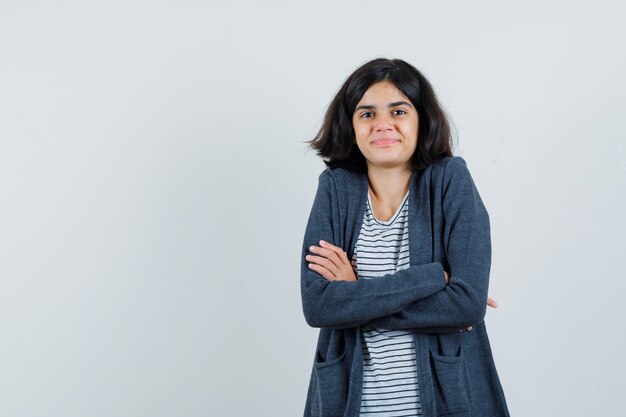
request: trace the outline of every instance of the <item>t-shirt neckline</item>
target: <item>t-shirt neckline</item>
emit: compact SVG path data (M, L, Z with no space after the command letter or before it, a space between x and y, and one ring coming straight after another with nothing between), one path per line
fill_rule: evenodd
M385 221L379 220L374 213L373 206L371 202L371 198L369 188L368 189L367 194L368 206L373 219L378 223L384 225L389 225L393 223L399 215L406 203L409 195L410 190L408 190L403 199L403 200L396 211L389 220Z

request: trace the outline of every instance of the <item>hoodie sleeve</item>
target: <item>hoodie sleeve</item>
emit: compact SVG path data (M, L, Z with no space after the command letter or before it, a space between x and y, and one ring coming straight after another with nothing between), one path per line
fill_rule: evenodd
M313 245L319 246L319 241L324 240L333 243L334 234L340 226L340 211L335 180L330 170L326 169L319 176L317 189L305 232L301 255L301 294L303 311L306 321L311 327L339 329L358 326L376 318L392 315L406 309L412 302L429 296L445 288L446 284L443 265L437 262L410 267L372 280L360 279L353 281L334 281L328 280L308 267L308 262L305 258L309 251L309 247Z
M370 326L391 329L405 329L425 333L431 332L438 333L452 332L464 329L468 326L482 322L486 314L491 256L491 245L489 216L467 167L465 160L461 157L453 157L446 166L444 176L443 206L444 226L444 246L450 270L449 283L445 288L427 297L416 300L400 311L385 316L381 316L366 324Z

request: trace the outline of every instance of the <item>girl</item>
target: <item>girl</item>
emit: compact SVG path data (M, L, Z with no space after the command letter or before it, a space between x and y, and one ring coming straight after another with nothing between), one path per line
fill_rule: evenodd
M308 324L320 330L303 416L454 416L499 417L510 415L491 353L484 320L487 304L495 308L496 302L487 296L491 255L489 216L463 158L452 155L449 124L429 82L416 68L402 60L378 58L363 65L350 75L330 104L318 135L308 143L323 158L327 168L321 173L302 248L301 289L304 316Z

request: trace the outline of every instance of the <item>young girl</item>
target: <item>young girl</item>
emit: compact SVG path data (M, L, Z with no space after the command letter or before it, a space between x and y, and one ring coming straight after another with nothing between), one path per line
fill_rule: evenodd
M491 352L484 319L487 305L498 305L487 296L491 260L490 219L463 157L452 155L449 124L429 82L416 68L401 60L379 59L364 64L349 76L329 106L320 133L309 143L325 161L305 233L302 250L301 291L304 316L309 325L320 329L303 416L442 416L446 415L482 417L510 416Z

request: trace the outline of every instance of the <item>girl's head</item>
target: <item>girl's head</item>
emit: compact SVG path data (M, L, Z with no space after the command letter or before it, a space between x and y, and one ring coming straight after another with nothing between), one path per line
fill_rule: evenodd
M323 124L315 138L308 142L329 167L341 167L353 170L367 172L368 165L389 167L405 165L408 169L422 169L452 154L450 126L429 82L417 69L403 60L378 58L363 65L349 76L333 99L325 114Z

